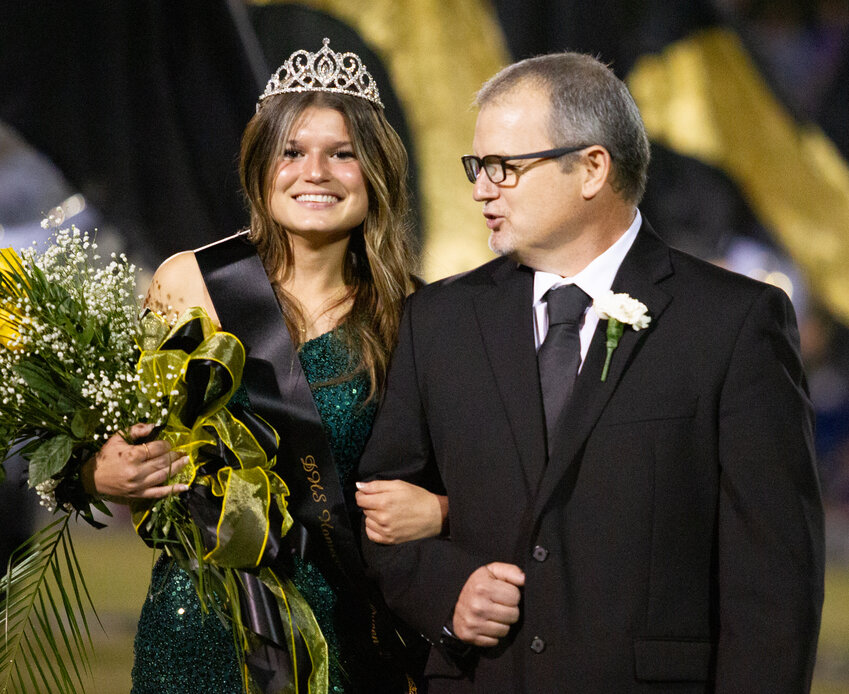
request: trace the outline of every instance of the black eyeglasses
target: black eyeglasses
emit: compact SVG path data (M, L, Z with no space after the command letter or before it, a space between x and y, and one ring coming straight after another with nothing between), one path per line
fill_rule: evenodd
M502 156L498 155L487 155L481 158L473 155L465 155L461 158L467 177L471 183L475 183L482 168L491 182L497 184L502 182L506 179L507 171L506 161L513 160L539 158L556 158L585 149L590 145L580 145L580 146L556 148L527 154Z

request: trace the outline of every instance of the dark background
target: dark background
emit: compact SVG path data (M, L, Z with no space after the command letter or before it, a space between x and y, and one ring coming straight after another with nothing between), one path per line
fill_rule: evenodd
M324 36L359 53L378 81L389 118L413 153L405 114L380 61L353 30L332 16L294 4L252 6L236 0L79 0L72 2L42 1L0 3L0 244L16 246L47 235L38 224L61 200L80 192L87 205L72 221L82 228L98 227L101 242L125 250L138 264L151 269L174 252L203 245L243 227L248 219L238 184L237 161L240 134L271 71L296 48L318 46ZM707 27L722 25L736 30L767 83L799 123L816 123L849 160L849 3L843 0L497 0L492 3L513 60L568 48L602 57L624 79L637 59ZM654 145L647 193L641 209L670 243L706 258L731 265L747 256L785 271L804 288L804 277L753 213L733 182L718 169ZM846 327L802 290L794 298L802 332L802 344L818 418L817 444L824 492L829 506L849 515L849 353ZM458 61L475 46L457 46ZM416 161L412 162L412 185L416 191Z

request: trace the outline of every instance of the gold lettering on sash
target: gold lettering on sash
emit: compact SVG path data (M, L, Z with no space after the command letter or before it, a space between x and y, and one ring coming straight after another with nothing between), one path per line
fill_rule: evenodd
M306 474L306 478L310 485L312 499L315 504L321 505L317 516L320 522L321 531L331 557L338 566L343 566L338 555L332 537L333 526L331 511L326 505L328 497L323 492L324 488L322 484L321 474L316 461L313 455L307 455L299 460Z

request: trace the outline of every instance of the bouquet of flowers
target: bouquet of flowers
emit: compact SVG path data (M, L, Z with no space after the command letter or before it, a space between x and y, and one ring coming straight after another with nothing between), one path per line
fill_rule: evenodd
M164 415L153 398L142 397L132 358L137 333L138 309L134 297L136 268L121 255L100 268L92 263L100 259L88 237L75 228L58 232L55 243L39 256L33 247L19 257L10 249L0 250L0 342L7 348L0 351L0 457L7 458L13 444L23 442L16 452L29 461L29 483L42 496L42 504L52 511L57 507L55 490L62 484L72 482L80 467L111 435L139 421L161 422ZM108 507L94 498L78 505L77 510L93 523L92 505L108 515ZM71 510L71 500L63 502L64 510Z
M124 433L134 422L153 422L155 435L189 456L189 463L170 480L191 485L189 493L134 508L134 526L149 545L167 551L194 580L203 609L216 612L232 627L237 651L243 663L253 637L241 620L239 569L253 570L285 606L283 624L290 636L307 640L312 651L326 658L326 647L308 606L290 583L261 566L270 529L283 536L293 522L286 509L287 486L272 470L278 443L276 432L262 420L228 404L241 379L245 350L234 335L217 330L202 308L191 309L171 323L153 312L140 313L135 293L135 267L122 255L103 263L88 235L73 228L59 231L46 251L0 249L0 462L17 453L29 462L29 483L49 510L64 513L15 552L1 586L0 689L75 692L85 689L81 670L87 670L91 641L86 612L92 605L71 541L69 520L74 512L96 526L94 509L111 516L103 501L86 493L79 475L83 466L112 435ZM326 668L317 667L310 679L314 692L326 687ZM192 500L201 512L192 514Z

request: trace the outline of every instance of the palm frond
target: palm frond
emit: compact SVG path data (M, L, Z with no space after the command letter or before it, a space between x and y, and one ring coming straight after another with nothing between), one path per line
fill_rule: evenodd
M90 674L89 658L92 648L92 640L86 613L93 608L72 543L68 515L64 515L35 534L15 551L9 563L9 570L0 583L0 692L37 692L65 694L77 694L85 691L84 675Z

